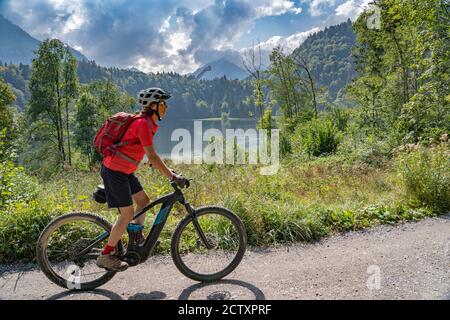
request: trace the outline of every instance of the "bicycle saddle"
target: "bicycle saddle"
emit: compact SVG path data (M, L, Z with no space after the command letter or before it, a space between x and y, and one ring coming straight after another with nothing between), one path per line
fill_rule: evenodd
M94 193L93 194L93 199L97 202L102 204L106 203L106 195L104 185L98 185Z

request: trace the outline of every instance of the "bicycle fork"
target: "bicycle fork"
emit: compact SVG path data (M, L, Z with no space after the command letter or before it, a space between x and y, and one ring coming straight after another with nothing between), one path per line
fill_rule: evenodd
M198 221L195 209L187 202L185 202L184 205L188 213L192 218L192 221L196 231L202 242L208 250L212 249L213 246L211 244L207 239Z

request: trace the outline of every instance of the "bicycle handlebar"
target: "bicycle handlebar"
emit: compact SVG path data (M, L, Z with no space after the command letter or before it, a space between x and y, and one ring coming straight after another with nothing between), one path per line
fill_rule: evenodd
M171 182L171 184L175 191L179 190L180 189L176 182ZM187 188L189 187L189 183L185 185L180 188ZM194 180L192 179L188 179L189 182Z

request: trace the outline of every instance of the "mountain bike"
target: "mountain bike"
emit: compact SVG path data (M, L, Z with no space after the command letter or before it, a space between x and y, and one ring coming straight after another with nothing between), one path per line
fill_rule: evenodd
M217 206L204 206L195 208L186 201L182 191L175 183L171 183L174 191L153 201L134 215L134 219L161 203L160 209L143 244L137 244L132 241L131 231L128 230L128 240L123 237L118 243L115 249L120 259L127 262L130 267L143 263L150 257L160 243L159 238L174 205L179 202L186 210L187 214L178 224L171 237L170 252L175 265L182 274L191 279L202 282L211 282L219 280L231 273L240 264L246 249L246 232L242 221L230 210ZM112 279L117 272L100 268L96 264L96 259L107 241L112 226L110 222L96 214L81 212L73 212L57 217L48 224L42 232L37 243L37 260L42 271L53 283L65 288L75 290L91 290L100 286ZM94 193L94 200L100 203L106 203L105 191L101 184Z

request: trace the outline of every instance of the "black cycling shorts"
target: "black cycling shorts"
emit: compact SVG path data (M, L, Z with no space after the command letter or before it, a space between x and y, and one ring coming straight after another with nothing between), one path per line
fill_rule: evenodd
M106 200L109 208L116 208L125 207L129 206L133 204L132 195L133 195L143 190L143 189L137 177L133 174L127 174L109 169L102 165L100 173L104 183L105 190L106 196Z

